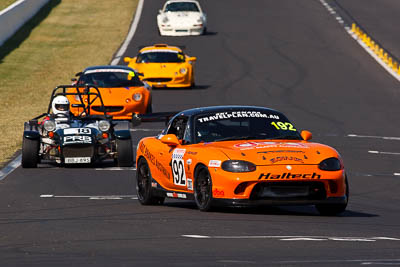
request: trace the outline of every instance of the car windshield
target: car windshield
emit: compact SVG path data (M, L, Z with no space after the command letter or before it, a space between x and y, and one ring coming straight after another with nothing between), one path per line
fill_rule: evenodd
M196 3L190 2L175 2L168 4L165 8L165 12L175 12L184 11L199 12L199 9Z
M280 113L269 111L261 111L245 110L243 111L234 111L222 112L204 115L204 114L195 118L195 125L194 129L195 133L195 143L206 142L212 142L238 140L257 140L274 139L297 140L303 140L302 138L294 126L285 116Z
M183 53L167 52L148 52L146 53L142 53L137 56L137 63L180 63L185 62L185 57Z
M94 71L88 71L81 75L78 81L78 85L91 84L100 87L126 87L143 86L143 84L138 77L133 71L126 70L116 71L106 71L102 72L101 70L96 70Z

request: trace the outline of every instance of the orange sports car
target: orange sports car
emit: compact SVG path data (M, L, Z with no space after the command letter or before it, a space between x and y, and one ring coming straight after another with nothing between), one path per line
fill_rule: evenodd
M128 66L143 74L142 80L148 82L152 87L192 87L195 85L194 76L194 64L196 61L196 57L190 57L184 54L180 48L173 46L169 46L165 44L155 44L154 46L150 46L140 49L138 54L135 58L125 57L124 61L128 63Z
M171 119L166 127L158 136L142 138L137 147L136 172L138 200L144 205L162 204L166 197L193 200L201 211L206 211L215 205L236 206L263 205L314 205L321 215L334 215L345 211L349 197L349 189L346 174L341 157L336 150L326 145L310 142L312 135L307 131L298 132L293 124L281 113L275 110L261 107L245 106L217 106L186 110L178 113ZM142 120L150 120L149 116L143 115Z
M73 79L76 85L82 85L89 84L99 88L104 102L104 107L107 114L112 115L113 119L130 120L136 114L152 113L152 94L151 87L146 83L140 80L137 73L131 68L124 66L112 66L106 65L104 66L94 66L86 68L84 71L76 74L79 78L77 81ZM79 114L82 111L73 104L79 104L81 100L70 96L71 110L75 115ZM100 102L95 102L91 107L91 115L103 114L103 112Z

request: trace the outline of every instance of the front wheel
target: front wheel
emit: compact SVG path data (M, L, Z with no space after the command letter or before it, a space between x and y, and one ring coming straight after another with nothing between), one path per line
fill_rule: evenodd
M39 161L39 140L32 140L27 138L23 138L22 151L22 155L21 164L23 168L36 168Z
M150 205L159 204L159 205L163 204L163 203L165 199L164 197L157 197L153 196L152 187L152 179L150 169L147 162L144 158L142 158L138 161L137 165L136 178L136 189L138 197L139 202L143 205Z
M203 166L199 169L196 173L194 184L194 195L195 201L197 206L200 211L208 211L211 209L212 199L212 182L210 174L207 168Z
M321 204L315 205L316 208L321 215L326 216L332 216L337 215L345 211L346 208L348 203L349 197L349 187L348 183L347 176L345 177L346 193L346 203L340 204Z
M116 140L117 162L117 163L119 167L131 167L133 164L133 150L132 143L131 139L122 140L118 139Z

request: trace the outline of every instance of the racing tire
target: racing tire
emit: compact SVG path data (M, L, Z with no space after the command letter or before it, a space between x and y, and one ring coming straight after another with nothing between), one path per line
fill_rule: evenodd
M21 164L23 168L36 168L39 161L39 140L32 140L27 138L23 138L22 151L22 155Z
M152 178L151 174L150 169L147 162L144 158L142 158L138 161L137 165L136 178L136 189L139 202L143 205L161 205L164 203L165 197L157 197L153 196L152 187Z
M117 165L120 167L129 167L133 166L133 150L132 143L131 139L124 140L118 139L116 141L117 161Z
M152 100L150 97L150 99L147 106L146 110L146 114L152 113Z
M210 211L212 204L213 197L212 196L212 180L209 172L207 168L203 166L196 171L195 179L194 184L194 196L195 202L197 206L200 211Z
M348 183L347 176L345 177L346 191L346 203L340 204L319 204L315 205L316 208L320 214L320 215L327 216L334 216L344 212L347 206L349 198L349 187Z

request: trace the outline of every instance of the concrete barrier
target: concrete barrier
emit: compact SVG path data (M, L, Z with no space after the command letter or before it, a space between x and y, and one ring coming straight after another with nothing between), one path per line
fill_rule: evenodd
M19 0L5 9L0 12L0 46L18 30L22 26L38 12L44 5L51 0Z

